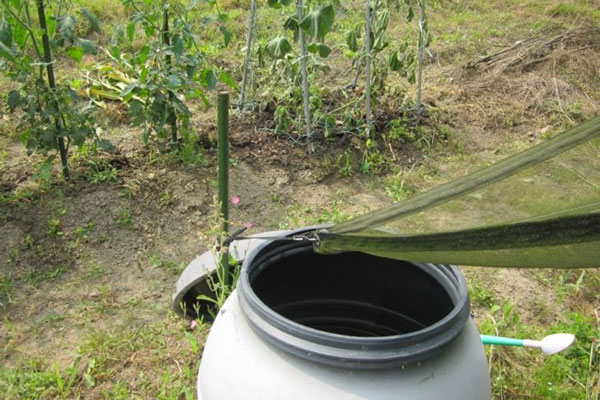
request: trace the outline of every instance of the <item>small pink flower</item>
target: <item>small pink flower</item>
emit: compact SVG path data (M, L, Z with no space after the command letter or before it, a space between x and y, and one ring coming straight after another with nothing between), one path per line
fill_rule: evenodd
M190 322L189 329L192 330L196 329L198 325L197 321L195 319Z
M237 206L240 204L241 200L239 196L235 195L233 196L232 196L230 200L232 205Z
M243 226L245 227L243 228L250 229L253 227L253 223L249 222L245 223Z

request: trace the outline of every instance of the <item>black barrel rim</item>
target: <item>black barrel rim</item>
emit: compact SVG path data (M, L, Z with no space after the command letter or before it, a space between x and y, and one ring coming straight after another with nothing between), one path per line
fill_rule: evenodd
M245 258L237 287L238 297L242 309L250 325L257 334L270 343L287 352L303 358L333 366L348 368L384 368L405 365L429 359L441 351L461 333L469 317L470 303L465 280L457 266L414 263L409 263L427 272L442 286L454 304L452 310L443 318L437 322L413 332L396 335L370 337L354 336L328 332L310 327L284 317L263 302L252 288L253 279L272 263L295 252L312 251L312 245L306 242L268 241L258 246ZM308 228L289 233L295 235L315 228Z

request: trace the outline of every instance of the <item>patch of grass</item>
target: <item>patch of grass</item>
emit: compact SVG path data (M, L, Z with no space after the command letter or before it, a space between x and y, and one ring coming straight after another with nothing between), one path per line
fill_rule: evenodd
M11 276L3 274L0 277L0 308L6 308L12 301L11 293L14 288L14 282Z
M566 351L548 357L533 349L507 347L503 346L487 346L486 350L491 368L493 393L496 398L524 398L565 400L570 399L598 399L600 376L597 371L600 365L600 354L598 350L600 335L596 320L573 312L565 313L561 320L550 326L538 325L534 323L523 323L513 304L505 301L502 305L495 304L490 307L488 317L479 327L482 333L512 337L540 339L552 333L567 332L576 335L576 343ZM528 376L522 375L525 370Z
M186 265L184 261L179 263L156 252L153 252L150 256L149 260L152 267L155 268L163 269L175 275L181 274Z
M84 275L85 279L94 280L98 279L99 278L103 275L105 271L104 267L92 261L90 261L86 267L84 271Z
M49 269L49 270L41 272L33 268L30 268L25 271L21 279L28 284L35 286L41 282L55 280L61 276L68 269L64 266L60 266L58 267Z
M483 283L478 280L474 278L470 278L467 283L469 294L472 302L480 306L491 308L496 304L496 299L494 293L490 290L485 287Z
M88 176L89 181L94 184L106 183L115 182L118 180L118 172L116 168L109 166L103 169L92 169Z
M133 222L132 215L131 211L127 209L121 209L117 218L117 222L120 226L124 227L129 228L133 226Z
M46 231L47 235L52 236L61 236L64 234L63 233L60 228L60 221L58 218L52 217L48 219L48 226Z
M405 199L411 196L415 191L407 182L402 171L401 171L384 179L384 185L386 194L392 199L397 202Z
M173 205L175 197L173 193L169 190L165 190L161 195L159 201L160 206L163 208L167 208Z
M88 240L88 237L91 231L95 226L95 223L92 221L90 221L83 226L81 226L76 228L75 233L76 237L78 241L84 241L84 242Z
M330 200L329 206L325 207L320 210L316 210L312 207L308 206L292 205L287 207L283 220L279 225L279 229L288 229L297 228L310 225L326 223L330 222L335 223L341 222L350 218L352 216L344 210L342 201L337 198Z
M78 376L78 362L75 362L70 366L61 371L57 365L49 366L42 362L37 360L31 360L24 365L14 368L0 366L0 392L9 399L33 400L54 398L63 399L67 398L74 394Z

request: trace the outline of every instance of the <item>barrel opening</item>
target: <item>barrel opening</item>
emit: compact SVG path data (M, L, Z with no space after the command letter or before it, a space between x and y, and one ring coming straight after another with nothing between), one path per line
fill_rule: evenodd
M285 251L273 252L260 260L250 277L250 284L254 292L265 305L282 316L299 324L325 332L355 337L379 337L406 334L424 329L443 319L454 309L455 305L448 292L450 288L442 285L423 265L377 257L361 253L345 253L334 255L323 255L315 253L309 245Z

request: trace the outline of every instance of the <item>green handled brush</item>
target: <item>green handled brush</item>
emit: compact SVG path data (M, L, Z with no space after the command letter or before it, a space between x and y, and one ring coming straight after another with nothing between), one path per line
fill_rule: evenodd
M535 340L510 338L497 336L481 335L482 342L486 345L500 345L507 346L530 347L541 349L544 354L549 355L558 353L570 347L575 342L575 336L567 333L558 333L560 334L555 334L544 337L541 341Z

